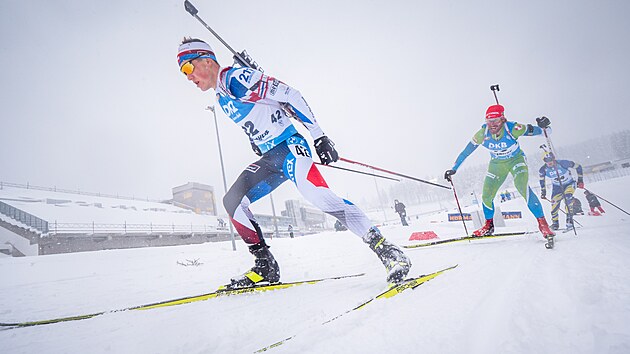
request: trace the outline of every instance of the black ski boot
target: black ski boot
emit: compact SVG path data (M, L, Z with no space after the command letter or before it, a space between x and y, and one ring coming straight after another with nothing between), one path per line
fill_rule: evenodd
M280 272L279 267L275 259L269 250L269 247L264 242L250 246L249 247L249 252L255 256L255 264L253 268L241 275L231 279L231 284L227 287L232 289L249 287L262 284L277 283L280 279Z
M559 222L558 220L554 220L552 223L552 225L550 225L550 229L555 231L559 229Z
M400 283L404 280L408 273L412 264L409 258L403 253L401 249L387 241L376 227L372 227L364 237L364 242L368 243L371 250L373 250L382 262L388 272L387 277L387 282L396 284Z

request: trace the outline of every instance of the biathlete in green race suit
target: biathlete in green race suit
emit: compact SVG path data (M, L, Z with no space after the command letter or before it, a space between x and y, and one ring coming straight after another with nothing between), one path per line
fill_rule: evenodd
M546 222L540 201L528 185L528 168L524 154L519 145L517 139L522 136L533 136L543 134L543 129L548 128L550 124L549 119L545 117L537 118L538 126L507 121L504 114L504 107L500 105L491 105L486 112L486 122L459 155L453 167L445 172L445 178L450 182L452 176L467 157L481 145L490 151L491 158L484 182L482 195L483 209L486 222L482 228L473 232L473 236L491 235L494 231L493 219L494 215L494 199L499 189L506 179L508 174L512 174L516 188L526 201L529 209L537 219L539 228L545 238L549 235L554 235Z

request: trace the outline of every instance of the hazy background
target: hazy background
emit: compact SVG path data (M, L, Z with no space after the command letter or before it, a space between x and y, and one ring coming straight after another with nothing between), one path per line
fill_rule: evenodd
M500 99L510 120L533 123L536 116L546 115L552 119L554 145L562 146L630 128L627 112L630 53L630 1L346 1L193 1L200 15L236 50L246 49L268 73L301 90L327 135L334 141L341 156L422 178L441 176L482 123L486 107L495 101L488 86L500 83ZM191 181L213 185L221 198L223 190L212 114L204 109L215 102L212 90L203 94L178 71L176 60L177 47L184 35L202 38L212 44L222 65L231 65L230 53L200 24L184 10L182 0L70 1L0 0L0 180L154 199L171 198L171 188ZM246 136L218 110L228 186L255 156L250 149ZM372 178L324 169L328 182L340 195L356 200L376 194ZM527 154L536 158L542 137L520 139ZM273 194L277 203L299 195L289 183ZM463 167L488 161L487 152L479 149ZM264 211L270 202L262 200L253 211Z

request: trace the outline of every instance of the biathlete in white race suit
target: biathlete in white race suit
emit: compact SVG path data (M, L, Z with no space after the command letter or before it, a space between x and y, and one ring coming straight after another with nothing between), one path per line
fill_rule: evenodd
M326 136L316 121L310 108L299 91L276 79L252 68L242 67L220 67L213 50L207 43L198 39L185 38L178 50L178 64L182 73L202 91L214 89L216 98L224 113L246 133L253 149L261 158L247 167L235 181L223 199L223 203L233 225L255 258L255 266L244 274L231 279L231 287L245 287L264 282L274 283L280 281L280 270L248 205L267 195L285 181L292 181L304 198L323 211L336 218L355 234L361 237L377 255L386 268L388 282L399 283L405 278L411 266L409 258L396 246L387 241L359 208L352 203L338 196L331 190L313 162L310 148L305 138L300 135L282 106L283 103L308 130L314 140L314 146L322 164L329 164L338 160L338 155L331 140Z

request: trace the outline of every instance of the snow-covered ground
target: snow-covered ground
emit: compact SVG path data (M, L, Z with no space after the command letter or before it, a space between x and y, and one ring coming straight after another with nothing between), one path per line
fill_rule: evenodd
M297 333L296 337L271 352L283 353L630 353L630 217L601 201L607 213L602 216L580 216L576 219L585 226L574 233L560 233L554 250L546 250L540 234L409 249L407 253L413 260L412 274L418 275L456 264L460 266L408 292L388 300L380 300L325 325L319 324L353 307L384 289L385 270L364 243L350 232L331 232L290 239L283 238L270 240L285 281L366 272L364 277L319 283L266 293L221 298L155 310L112 313L86 320L0 331L0 353L249 353ZM31 257L0 259L0 322L29 321L110 310L212 291L252 265L252 259L241 242L234 253L229 242L185 246L103 251ZM435 231L441 239L462 236L462 223L439 222L444 216L427 215L411 222L411 227L385 226L381 230L392 241L401 245L411 244L409 237L413 231ZM586 186L628 211L630 207L630 176L601 182ZM523 210L524 219L506 221L506 230L535 230L535 222L520 198L500 205L504 211ZM188 260L199 260L200 266L177 265Z

